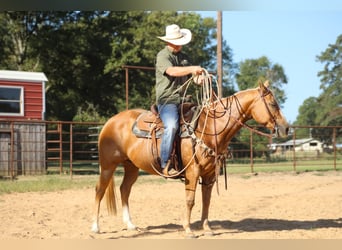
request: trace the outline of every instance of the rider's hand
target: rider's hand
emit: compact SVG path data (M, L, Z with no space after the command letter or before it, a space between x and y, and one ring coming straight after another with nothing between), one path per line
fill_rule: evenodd
M203 73L203 69L199 66L195 66L195 75L201 75Z
M202 85L204 82L204 77L202 73L204 72L203 68L202 68L199 66L193 66L194 68L193 78L193 82L198 85Z
M193 82L198 85L203 85L204 81L204 79L205 79L203 75L195 75L193 78Z

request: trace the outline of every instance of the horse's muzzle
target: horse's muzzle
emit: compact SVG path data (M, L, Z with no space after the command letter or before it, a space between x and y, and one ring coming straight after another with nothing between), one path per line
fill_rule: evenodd
M289 127L287 124L286 126L280 125L276 125L274 129L274 134L278 137L283 137L283 138L287 136L289 132Z

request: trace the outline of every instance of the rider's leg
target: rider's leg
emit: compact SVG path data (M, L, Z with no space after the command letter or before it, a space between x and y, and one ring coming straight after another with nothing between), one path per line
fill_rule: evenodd
M162 169L164 169L168 163L170 159L171 151L172 151L174 138L179 126L179 121L178 106L175 104L166 104L164 105L159 105L158 108L160 113L160 117L163 123L164 127L164 132L162 136L161 143L160 151L161 165Z

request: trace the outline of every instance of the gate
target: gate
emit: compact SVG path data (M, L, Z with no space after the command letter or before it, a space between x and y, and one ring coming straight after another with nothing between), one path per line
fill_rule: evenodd
M16 138L18 137L14 135L14 129L6 128L0 128L0 175L11 176L12 176L14 172L17 172L17 164L15 152L17 151L17 142L16 144L14 140L15 136Z

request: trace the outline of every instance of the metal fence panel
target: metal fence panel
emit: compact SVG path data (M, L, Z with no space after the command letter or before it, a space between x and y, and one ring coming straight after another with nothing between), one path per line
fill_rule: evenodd
M97 174L99 170L97 143L98 135L103 125L102 123L90 122L39 121L2 120L0 124L0 176L34 175L55 173L64 174ZM324 170L337 170L342 169L342 126L329 127L317 126L291 126L292 133L286 140L270 139L262 138L261 135L250 132L249 139L240 139L240 132L234 137L229 146L230 157L226 161L226 167L232 172L243 169L247 172L256 172L266 169L270 171L286 170L291 171Z

